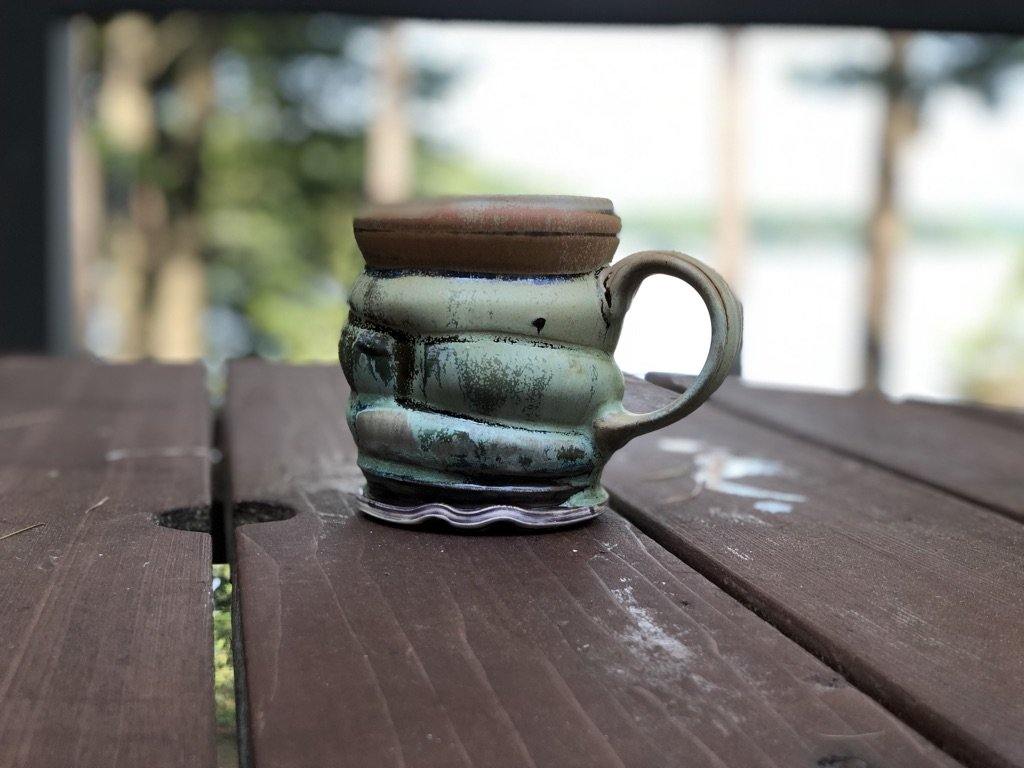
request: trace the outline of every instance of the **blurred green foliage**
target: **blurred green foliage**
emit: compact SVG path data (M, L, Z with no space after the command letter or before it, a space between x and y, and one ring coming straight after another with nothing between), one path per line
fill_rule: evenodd
M964 338L957 351L958 371L961 390L967 398L998 405L1021 408L1024 404L1024 255L1022 255L1013 278L1005 285L1001 295L990 311L988 321L974 333Z
M233 732L235 720L234 672L232 658L231 610L232 590L230 567L223 564L213 565L213 615L216 715L218 729L226 728Z
M196 217L205 272L208 310L205 322L206 356L214 361L251 354L295 360L332 358L346 310L345 295L363 265L351 233L351 221L362 199L366 126L375 112L375 70L381 24L328 14L310 15L263 14L217 15L175 14L164 19L139 22L139 31L153 30L145 84L154 107L157 139L127 152L103 132L102 119L96 125L110 208L129 208L132 187L146 183L162 191L173 218ZM407 109L418 155L423 159L435 151L419 130L415 118L441 94L454 74L427 61L408 60ZM117 75L118 56L131 64L130 56L115 50L100 29L98 83ZM212 103L197 84L212 83Z
M231 607L232 603L232 588L230 566L223 564L213 565L213 584L214 688L217 744L219 765L237 764L236 747L236 710Z
M334 341L345 315L344 293L362 267L352 235L351 219L360 202L363 183L364 128L372 113L373 62L367 52L375 27L334 16L279 17L262 15L234 18L224 25L223 40L216 55L218 107L208 124L202 148L200 209L204 218L210 262L209 295L211 307L227 312L220 316L242 321L247 349L229 346L221 352L231 356L250 352L296 360L334 356ZM433 99L447 81L446 73L420 63L413 68L411 99Z
M206 129L202 150L199 208L203 216L209 261L208 286L212 322L230 323L236 334L226 337L214 328L208 339L227 348L211 351L225 356L251 353L297 359L324 357L323 339L333 339L345 318L344 289L357 274L361 263L351 235L351 218L359 202L362 184L364 104L353 104L351 113L330 120L330 82L341 80L365 97L370 65L354 58L349 50L361 28L333 17L281 17L247 16L227 22L215 61L218 103Z
M802 69L795 73L798 80L807 84L829 87L892 87L913 106L918 116L929 98L950 87L958 87L977 95L988 107L998 106L1005 93L1004 85L1011 71L1024 65L1024 39L1011 35L939 34L918 33L912 36L906 67L894 70L885 61L872 64L846 63L823 69Z

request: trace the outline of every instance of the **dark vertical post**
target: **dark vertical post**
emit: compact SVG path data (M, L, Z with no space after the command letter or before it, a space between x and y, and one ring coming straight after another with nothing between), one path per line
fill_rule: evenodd
M0 351L65 352L69 341L67 322L69 308L60 297L67 294L66 259L66 187L60 180L67 176L65 125L61 125L61 110L56 110L54 123L49 120L50 97L66 99L66 88L55 89L50 77L66 70L59 53L66 47L64 31L53 31L50 10L41 3L14 3L5 8L3 21L0 25L0 183ZM54 54L59 61L49 61Z
M47 346L47 255L45 241L45 214L48 204L46 192L46 57L48 49L46 31L47 10L34 3L15 3L7 7L0 29L0 134L4 148L0 155L0 351L44 351Z

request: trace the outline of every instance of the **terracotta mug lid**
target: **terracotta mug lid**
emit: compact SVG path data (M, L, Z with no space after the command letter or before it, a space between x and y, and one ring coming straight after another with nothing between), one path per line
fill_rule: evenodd
M609 263L617 247L621 223L609 199L568 196L475 196L426 199L401 204L366 207L354 221L355 239L369 268L434 270L491 274L578 274L593 271Z

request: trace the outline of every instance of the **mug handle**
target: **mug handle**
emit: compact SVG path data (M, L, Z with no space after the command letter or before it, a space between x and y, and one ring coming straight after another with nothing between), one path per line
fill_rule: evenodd
M648 413L636 414L624 409L612 411L597 418L593 426L598 444L608 455L636 437L675 422L692 412L711 396L732 369L741 347L742 337L742 308L723 278L707 265L685 254L668 251L645 251L633 254L607 268L603 276L604 288L612 327L620 327L636 291L644 279L654 274L664 274L679 278L695 289L706 305L711 321L711 340L708 356L699 374L689 387L671 403Z

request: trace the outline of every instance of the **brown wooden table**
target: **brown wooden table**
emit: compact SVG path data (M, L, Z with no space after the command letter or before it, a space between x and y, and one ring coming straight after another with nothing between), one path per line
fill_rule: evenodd
M593 523L545 535L505 529L466 534L431 526L409 531L360 517L351 501L361 482L343 415L346 390L339 370L244 361L231 366L226 404L214 423L200 366L115 365L10 357L0 361L0 767L214 766L210 577L214 546L225 542L234 565L236 662L243 764L255 766L587 766L781 766L1024 766L1024 426L982 411L726 385L706 407L674 427L636 441L615 458L605 475L615 508ZM638 409L671 396L651 383L629 383ZM660 377L660 383L681 388L686 380Z

